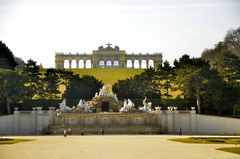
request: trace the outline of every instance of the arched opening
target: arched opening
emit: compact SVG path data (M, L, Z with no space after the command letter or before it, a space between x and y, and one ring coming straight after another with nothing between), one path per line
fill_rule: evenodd
M103 61L101 61L99 62L100 68L104 68L105 62Z
M134 68L139 68L140 67L139 60L134 60Z
M69 68L69 60L64 60L64 68Z
M84 68L84 61L83 60L79 60L79 68Z
M107 63L107 67L111 67L112 66L112 62L111 61L107 61L106 65Z
M145 68L143 69L147 68L146 60L142 60L141 63L141 68Z
M127 68L132 68L133 66L132 60L127 60Z
M119 61L114 61L114 67L119 67Z
M91 60L86 60L86 68L91 68L92 66Z
M72 68L77 68L76 65L76 60L74 60L76 59L72 60L71 67Z
M102 102L101 111L104 112L109 112L109 102Z
M149 69L150 67L154 68L154 61L153 60L149 60Z

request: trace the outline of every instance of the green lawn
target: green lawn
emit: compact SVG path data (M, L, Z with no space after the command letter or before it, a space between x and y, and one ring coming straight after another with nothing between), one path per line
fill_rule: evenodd
M130 69L122 68L110 68L106 69L98 68L93 68L91 69L71 69L74 73L82 75L91 75L95 77L100 80L102 80L103 83L112 85L119 80L123 80L134 76L143 72L144 72L144 69L134 69L128 68Z
M215 150L218 150L232 153L239 154L240 154L240 138L230 137L194 137L190 138L180 138L170 139L168 140L175 141L183 143L187 143L204 144L231 144L235 145L235 147L219 148Z
M122 68L109 68L105 69L99 68L83 69L77 68L79 69L69 69L72 71L76 74L80 74L80 76L87 75L91 75L98 79L102 81L103 83L112 85L119 80L123 80L134 76L143 72L144 72L144 69L140 69ZM69 70L68 68L67 70Z
M238 154L240 155L240 147L229 147L225 148L219 148L215 150L218 150L228 152Z
M168 140L180 142L183 143L188 143L205 144L240 144L240 138L226 137L193 137L189 138L182 138L170 139Z
M0 138L0 145L3 144L13 144L21 142L33 141L33 139L18 139L4 138Z

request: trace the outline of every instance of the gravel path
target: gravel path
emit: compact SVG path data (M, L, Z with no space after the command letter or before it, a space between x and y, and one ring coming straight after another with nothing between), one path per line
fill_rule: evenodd
M66 137L58 136L34 136L18 137L21 138L27 138L36 139L36 141L26 142L10 145L0 145L0 159L240 159L240 155L218 151L214 149L221 147L225 147L225 145L221 145L207 144L203 145L197 144L186 144L170 141L167 139L172 138L180 137L178 136L172 136L136 135L114 135L112 136L70 136Z

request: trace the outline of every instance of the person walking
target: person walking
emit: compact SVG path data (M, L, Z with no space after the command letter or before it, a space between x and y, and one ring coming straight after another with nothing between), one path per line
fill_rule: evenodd
M104 130L105 129L101 128L101 134L104 135Z
M67 130L65 128L63 132L65 138L66 136L67 138Z

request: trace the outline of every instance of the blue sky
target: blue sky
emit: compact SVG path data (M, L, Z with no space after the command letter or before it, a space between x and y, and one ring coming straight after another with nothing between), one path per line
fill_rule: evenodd
M7 44L14 54L14 55L26 60L31 58L43 64L44 67L54 67L54 58L55 52L90 53L99 46L109 42L127 51L127 53L146 53L163 52L163 59L171 62L186 53L194 57L199 57L204 49L213 47L219 41L223 40L225 33L231 28L236 28L240 26L240 0L173 0L87 0L89 1L74 0L0 0L0 40Z

